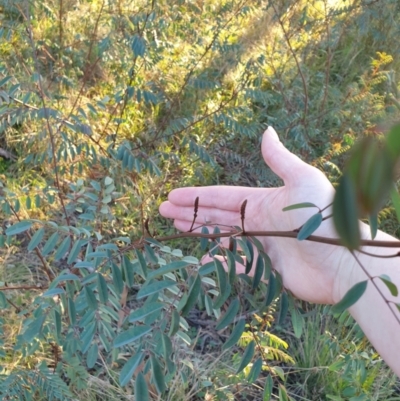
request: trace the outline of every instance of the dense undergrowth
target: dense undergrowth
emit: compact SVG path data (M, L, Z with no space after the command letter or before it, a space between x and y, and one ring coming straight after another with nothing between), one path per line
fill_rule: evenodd
M336 184L349 148L364 135L378 136L399 117L400 99L398 91L400 6L397 0L373 1L257 1L253 0L153 1L47 1L0 0L0 146L1 258L0 285L1 325L0 399L59 399L262 400L400 400L396 380L345 312L337 321L325 310L294 301L281 287L279 276L270 265L267 254L259 261L268 284L225 273L219 265L207 265L198 270L200 257L211 244L176 239L164 244L147 238L173 234L171 223L160 219L156 208L174 186L224 184L269 187L281 183L264 164L258 152L261 134L269 124L275 127L287 147L325 172ZM395 236L400 233L390 204L379 214L381 227ZM258 246L256 239L239 244L249 253Z

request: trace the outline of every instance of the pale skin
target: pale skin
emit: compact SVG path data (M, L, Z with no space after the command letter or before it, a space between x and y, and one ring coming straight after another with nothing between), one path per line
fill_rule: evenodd
M253 231L290 231L298 228L311 216L316 213L316 209L300 209L284 212L283 207L302 202L312 202L322 209L333 201L334 189L329 181L321 171L305 163L284 147L274 129L269 127L264 134L261 149L265 162L284 182L284 186L277 188L256 188L221 186L195 187L175 189L169 194L168 201L160 205L160 213L165 217L173 219L175 227L181 231L189 231L193 218L193 207L196 197L199 197L198 223L220 224L223 232L224 226L241 226L240 215L240 205L247 199L245 222L245 229ZM300 299L314 303L327 304L337 303L354 284L367 279L365 274L347 249L337 246L286 238L258 237L272 261L273 266L282 276L284 286ZM377 289L369 282L366 292L358 302L350 308L350 312L360 325L371 342L383 358L398 376L400 376L400 325ZM357 254L362 264L372 277L387 274L400 290L400 265L398 258L384 259ZM314 234L331 238L338 238L331 219L326 219ZM380 279L374 279L387 300L400 303L400 297L394 298ZM389 249L368 247L368 252L383 255L393 254L400 250L400 241L399 248ZM361 223L362 238L370 238L368 225ZM380 231L375 239L397 241L392 237ZM238 265L237 272L243 272L245 267ZM324 217L331 213L329 209L323 212ZM400 320L400 315L396 309L395 313Z

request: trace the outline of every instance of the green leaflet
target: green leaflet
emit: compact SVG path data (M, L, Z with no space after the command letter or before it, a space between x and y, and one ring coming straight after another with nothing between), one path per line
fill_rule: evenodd
M139 339L148 333L152 330L152 327L143 325L144 326L140 326L134 327L130 329L119 334L114 340L114 348L118 348L128 344L135 341Z
M38 230L35 233L32 237L27 247L28 251L31 251L38 246L43 238L44 234L44 229L43 227Z
M365 280L354 285L344 296L337 304L333 305L331 309L332 313L341 313L350 307L357 302L364 293L367 287L368 281L369 280Z
M16 235L20 233L24 232L30 229L32 225L32 222L28 221L21 221L17 223L16 223L5 230L5 234L9 236Z
M125 364L121 370L119 378L120 385L123 386L127 385L131 379L133 375L133 374L139 365L142 360L143 356L143 352L138 352L130 358Z
M149 393L147 383L141 371L138 373L135 383L135 401L149 401Z
M196 304L198 297L200 293L201 285L201 280L200 275L197 275L189 291L188 295L187 300L181 312L182 316L186 316L194 306Z
M255 342L253 341L251 341L247 346L244 352L240 363L238 368L236 372L237 373L241 372L245 367L249 364L253 357L255 349Z
M228 308L226 312L221 318L217 324L216 326L216 330L221 330L223 329L233 322L235 317L239 310L240 304L239 300L236 297L231 303Z
M308 219L304 225L301 228L298 233L297 238L300 241L305 240L317 230L321 224L323 218L321 213L316 213Z
M304 203L299 203L288 206L282 209L282 211L288 211L303 208L308 208L312 207L317 208L319 207L314 204L309 202L302 202Z

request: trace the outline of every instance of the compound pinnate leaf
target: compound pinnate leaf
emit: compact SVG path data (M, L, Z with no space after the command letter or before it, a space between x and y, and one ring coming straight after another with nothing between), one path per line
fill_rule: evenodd
M131 379L135 371L139 365L142 360L143 356L143 352L138 352L128 360L125 364L121 370L119 378L120 385L123 386L127 385Z
M315 215L311 216L301 228L298 233L297 238L299 241L304 240L314 233L319 227L321 225L322 221L322 214L320 213L316 213Z
M344 296L337 304L333 305L331 309L332 313L340 313L347 309L357 302L364 293L366 289L368 284L368 280L365 280L354 285Z
M141 372L138 373L135 383L135 401L149 401L149 392L147 383L145 378Z
M315 204L308 202L302 202L304 203L299 203L288 206L282 209L282 211L288 211L303 208L308 208L312 207L320 209Z
M233 322L236 315L239 310L240 304L239 300L236 297L231 303L228 308L226 312L221 318L219 322L218 322L216 326L216 330L221 330L223 329Z
M244 352L240 363L238 368L236 372L237 373L241 372L251 361L253 357L255 349L255 342L253 341L251 341L247 346Z

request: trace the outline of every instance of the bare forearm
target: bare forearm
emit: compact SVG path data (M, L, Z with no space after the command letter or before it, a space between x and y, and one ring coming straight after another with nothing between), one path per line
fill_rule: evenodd
M370 341L382 357L398 376L400 376L400 314L395 304L400 304L400 298L397 296L392 296L389 290L379 277L383 275L389 276L392 282L400 289L400 261L398 257L386 259L373 257L358 253L357 257L363 268L358 263L353 270L349 267L352 271L349 277L349 281L343 284L340 292L342 296L356 283L369 279L366 291L357 303L350 308L350 312L359 324ZM399 244L399 249L367 248L363 248L367 251L379 255L390 255L400 251L400 241ZM396 240L389 235L379 231L376 239L383 240ZM366 226L361 227L365 233Z

